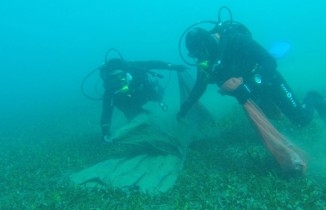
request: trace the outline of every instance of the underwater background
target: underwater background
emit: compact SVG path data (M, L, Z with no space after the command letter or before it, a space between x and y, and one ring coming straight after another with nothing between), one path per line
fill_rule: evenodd
M298 128L286 121L276 123L277 127L295 141L308 155L310 164L305 177L289 178L284 176L271 156L264 148L236 102L231 98L219 95L215 86L210 87L201 100L216 118L216 130L220 131L216 138L204 139L190 147L183 171L171 192L154 197L136 192L127 195L122 192L108 189L100 190L85 190L71 185L66 179L70 174L104 160L110 156L110 150L99 143L101 102L88 100L80 90L81 82L88 73L102 64L106 50L112 47L118 49L127 60L161 60L182 65L178 50L179 39L184 30L194 23L203 20L217 20L218 10L223 5L230 7L234 19L246 25L252 32L254 39L268 49L276 42L287 42L291 46L288 52L278 60L279 70L301 99L307 91L313 89L320 91L326 96L326 47L326 13L326 4L322 1L258 1L250 0L243 2L234 0L216 1L203 0L199 1L145 1L104 0L92 1L43 1L39 0L23 1L0 1L0 73L0 172L0 209L212 209L321 209L326 207L326 133L325 124L316 116L312 124L304 128ZM171 115L171 120L175 121L175 114L179 105L176 82L176 78L167 78L161 82L166 85L166 101L170 108L164 115ZM95 84L87 86L89 93L99 96L101 92L101 85L97 78L92 78ZM193 73L195 69L188 68Z

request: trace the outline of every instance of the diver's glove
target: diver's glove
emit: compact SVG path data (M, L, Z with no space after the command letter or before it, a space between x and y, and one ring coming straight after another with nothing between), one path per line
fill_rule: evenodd
M102 143L107 144L109 144L113 142L113 140L110 134L109 134L102 136Z
M232 95L237 99L240 104L244 104L247 100L249 97L250 99L251 92L250 88L245 84L244 83L242 84L234 91Z
M182 65L177 65L169 64L170 69L180 72L184 71L188 68L186 66Z
M231 78L225 82L222 86L220 90L220 93L223 95L228 95L232 96L236 98L240 104L244 104L250 96L251 94L251 90L248 85L244 83L242 78L241 77L239 78Z
M101 139L102 143L111 143L112 141L111 134L109 130L109 125L107 124L103 124L102 127L102 134Z

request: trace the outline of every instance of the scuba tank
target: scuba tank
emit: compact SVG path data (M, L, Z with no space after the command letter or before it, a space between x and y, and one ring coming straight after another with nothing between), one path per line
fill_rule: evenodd
M85 87L86 83L90 78L92 76L98 71L100 70L100 69L103 65L101 66L96 68L91 71L87 74L85 76L82 80L80 88L83 95L87 98L91 100L103 100L102 97L95 97L91 95L86 92L86 88ZM109 57L112 53L116 53L120 59L124 61L124 59L122 55L118 50L114 48L111 48L106 51L104 59L104 65L106 65L108 63Z
M233 20L232 14L231 10L227 7L223 6L219 9L218 14L218 20L216 21L208 20L204 20L193 24L184 30L179 40L179 54L182 60L188 65L192 66L196 66L199 65L195 62L191 62L187 59L186 59L184 55L184 51L182 50L182 46L183 40L184 40L187 33L196 27L200 25L208 24L213 26L212 29L208 30L211 35L212 33L212 35L217 33L223 36L227 36L229 34L240 33L245 34L251 36L251 32L242 24L238 22ZM229 16L229 19L223 21L222 18L222 14L225 9Z

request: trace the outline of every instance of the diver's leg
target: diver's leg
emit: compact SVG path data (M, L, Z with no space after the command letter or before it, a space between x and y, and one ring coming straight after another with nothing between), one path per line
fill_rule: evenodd
M313 119L314 107L309 104L301 104L298 99L280 73L277 72L272 78L270 88L273 90L271 96L282 112L285 115L295 124L302 126L308 125L311 121Z

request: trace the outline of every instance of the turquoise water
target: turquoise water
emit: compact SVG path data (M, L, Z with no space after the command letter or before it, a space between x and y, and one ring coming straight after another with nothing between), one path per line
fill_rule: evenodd
M129 201L123 193L108 191L86 191L69 185L64 178L70 174L108 158L112 152L98 144L101 103L83 98L80 89L80 83L86 74L103 63L105 51L114 46L129 60L161 60L177 63L182 63L178 53L178 44L181 33L190 25L201 20L216 20L218 8L223 5L229 6L233 13L233 18L247 25L252 32L255 39L268 49L277 41L290 43L291 48L279 61L279 69L300 98L309 89L316 89L326 94L325 77L326 31L325 14L326 4L322 1L307 2L289 1L229 1L128 1L42 1L38 0L26 1L13 0L0 2L0 97L0 127L1 191L0 209L108 209L113 206L133 209L142 207L165 209L220 209L254 208L273 209L305 209L310 205L319 210L325 203L326 168L323 164L326 158L325 126L317 116L308 128L299 129L285 122L276 125L280 130L290 136L310 156L307 177L287 180L282 177L277 166L261 145L259 139L247 125L247 120L234 118L234 113L238 114L239 108L233 99L219 96L215 87L210 87L201 100L219 121L233 122L234 126L219 123L216 129L221 129L220 142L209 138L204 144L191 147L180 179L170 194L153 198L146 195L133 194ZM163 83L167 85L166 100L170 108L171 120L175 120L174 115L179 105L175 95L176 79L174 74L171 80L167 73ZM89 89L93 93L102 92L98 90ZM238 143L238 138L243 138L244 142ZM238 160L245 160L242 165Z

